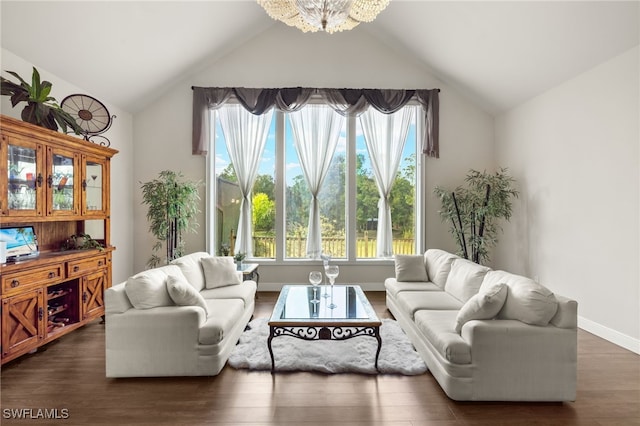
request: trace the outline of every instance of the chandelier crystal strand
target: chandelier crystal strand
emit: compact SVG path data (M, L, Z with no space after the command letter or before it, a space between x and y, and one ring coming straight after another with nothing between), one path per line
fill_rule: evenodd
M360 23L373 21L376 17L388 4L390 0L257 0L258 4L263 7L269 16L286 24L297 28L304 32L324 31L330 33L352 29Z
M352 0L295 0L296 6L303 19L314 27L319 28L325 31L339 27L349 16L352 2Z

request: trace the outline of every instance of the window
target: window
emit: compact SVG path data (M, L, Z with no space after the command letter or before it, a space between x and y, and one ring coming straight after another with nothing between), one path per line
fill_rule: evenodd
M251 190L253 258L288 261L308 259L309 216L314 212L310 207L313 195L308 182L314 179L306 175L299 150L304 149L296 145L296 132L290 114L276 111L271 119L264 149L260 158L257 174ZM376 244L379 239L378 210L380 191L373 167L374 161L366 144L366 133L359 118L349 117L339 122L339 129L334 130L337 138L331 154L317 195L322 253L330 253L332 258L352 261L378 259L387 256L379 256ZM391 218L392 252L396 254L416 253L421 249L416 224L420 223L417 195L419 191L420 166L417 153L419 128L422 115L415 106L406 106L408 124L388 200ZM211 199L216 201L209 208L215 228L214 237L216 252L228 247L232 254L235 248L242 196L218 113L214 111L212 123L215 123L210 160L210 176L214 176L215 188ZM318 141L312 136L314 150L318 149ZM310 154L312 158L318 158L320 151ZM376 160L386 162L385 153ZM316 105L313 107L330 109L327 105ZM307 167L316 167L318 161L313 161ZM317 135L317 131L305 130L312 135Z

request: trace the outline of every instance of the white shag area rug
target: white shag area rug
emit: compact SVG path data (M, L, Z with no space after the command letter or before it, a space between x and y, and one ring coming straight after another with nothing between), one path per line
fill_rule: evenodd
M377 372L374 365L377 340L366 335L340 341L331 340L307 341L287 336L275 337L272 342L276 371L312 371L326 373L346 373L419 375L428 371L425 363L413 347L409 339L395 320L383 319L380 331L382 343ZM230 366L237 369L271 370L271 360L267 345L269 333L268 318L256 318L248 324L248 329L241 336L228 361Z

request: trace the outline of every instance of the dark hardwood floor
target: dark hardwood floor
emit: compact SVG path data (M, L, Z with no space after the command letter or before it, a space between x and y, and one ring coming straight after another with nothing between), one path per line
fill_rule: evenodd
M103 425L195 425L202 424L255 426L260 425L297 425L308 426L338 424L343 426L386 425L400 426L447 425L599 425L603 426L640 425L640 356L625 350L583 331L579 331L578 388L577 401L567 403L462 403L449 400L430 373L412 377L389 375L374 376L350 374L328 375L308 373L275 374L235 370L227 366L217 377L109 379L104 378L104 325L96 321L29 355L2 366L1 381L2 424ZM59 420L11 420L12 410L32 409L31 416L37 416L37 409L58 409ZM277 296L277 293L260 293L254 317L269 317ZM369 292L368 296L380 317L391 317L384 304L384 292Z

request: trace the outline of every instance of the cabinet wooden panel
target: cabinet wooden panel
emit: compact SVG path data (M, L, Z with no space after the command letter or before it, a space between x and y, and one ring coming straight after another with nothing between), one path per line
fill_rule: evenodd
M28 351L38 346L39 341L44 338L43 318L44 320L43 289L37 289L15 296L2 299L2 354L3 358Z
M86 259L82 259L68 262L67 265L67 276L70 278L79 277L88 273L96 272L96 270L103 269L107 267L107 255L98 256Z
M31 288L46 286L58 282L64 278L64 265L59 264L55 265L48 265L45 267L23 270L19 272L2 274L1 280L2 284L2 294L13 294L27 290Z
M117 150L3 116L0 120L0 227L33 225L39 240L40 255L36 258L0 265L0 294L2 306L2 364L8 362L84 325L88 322L104 314L104 290L111 286L111 252L116 249L110 245L110 162ZM85 233L86 221L91 221L91 228L103 227L100 240L105 250L61 250L63 244L71 235Z
M106 270L101 270L87 275L82 278L82 318L86 320L104 315L104 300L103 296L106 289L106 285L108 276Z

